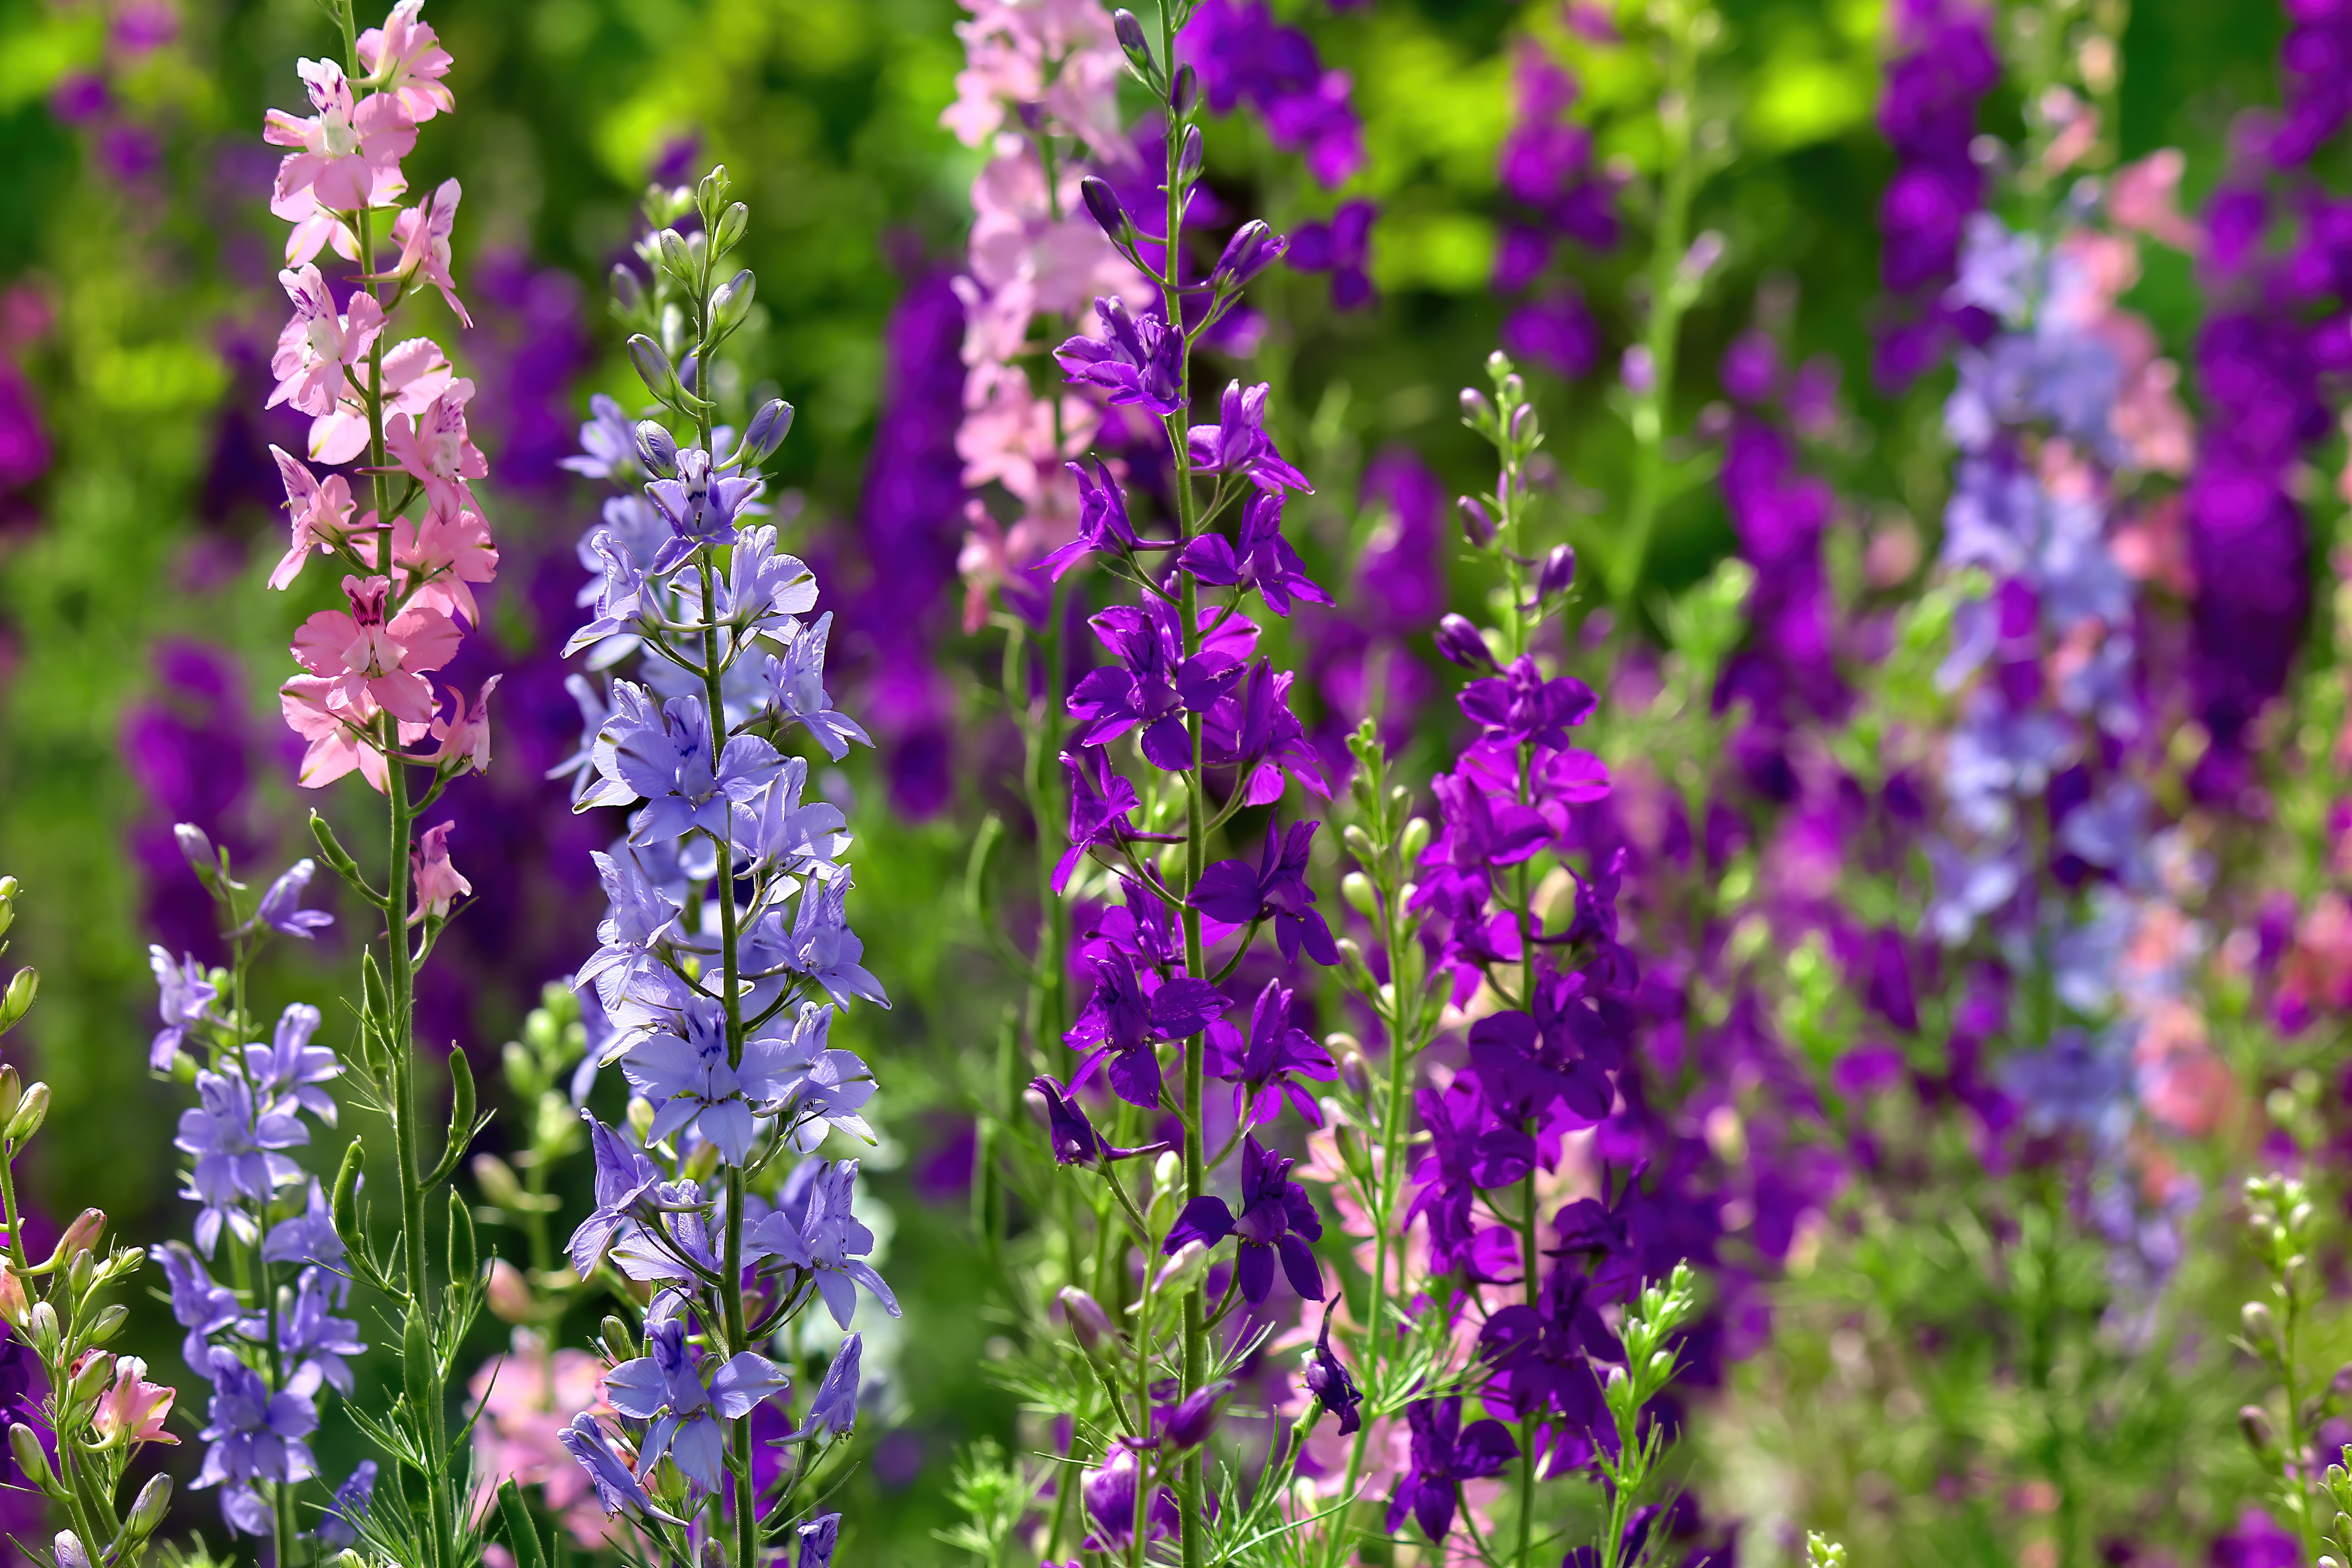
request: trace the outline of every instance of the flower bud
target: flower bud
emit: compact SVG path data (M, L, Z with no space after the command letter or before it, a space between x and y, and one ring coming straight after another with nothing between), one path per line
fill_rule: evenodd
M713 292L710 303L710 334L714 341L731 333L746 317L755 294L755 277L750 269L744 268Z
M92 1251L104 1227L106 1219L104 1212L93 1207L82 1211L62 1235L52 1256L55 1260L68 1263Z
M14 900L21 886L13 876L0 878L0 935L4 935L13 923Z
M1242 287L1275 262L1287 250L1288 238L1273 234L1264 220L1253 220L1237 230L1225 247L1211 276L1212 289Z
M520 1270L503 1258L494 1258L487 1289L487 1302L493 1315L510 1324L527 1324L539 1316L538 1305L527 1281Z
M1187 126L1180 153L1176 176L1179 186L1189 185L1198 178L1204 164L1204 141L1199 126Z
M1065 1287L1058 1296L1074 1337L1084 1350L1090 1353L1097 1352L1106 1342L1114 1339L1117 1332L1101 1306L1089 1293L1073 1287Z
M1494 407L1487 396L1475 388L1464 387L1460 395L1460 405L1464 424L1485 432L1492 428L1495 416Z
M635 428L635 444L640 462L651 472L661 478L674 479L677 472L677 446L671 433L656 420L640 420Z
M680 284L690 287L694 280L694 266L692 252L685 237L674 228L665 228L655 237L662 269Z
M1177 1190L1181 1181L1181 1159L1176 1152L1170 1150L1160 1153L1154 1161L1151 1173L1155 1194L1164 1194Z
M609 275L609 289L615 311L625 320L635 317L644 306L644 289L635 269L625 263L615 263Z
M1113 244L1124 249L1132 245L1133 226L1116 193L1108 184L1097 176L1087 175L1081 182L1082 198L1089 213Z
M1526 403L1526 387L1523 378L1514 371L1504 376L1498 385L1498 393L1507 407L1515 408Z
M21 1146L37 1134L45 1121L49 1103L50 1094L47 1082L35 1082L24 1094L16 1109L0 1135L9 1145Z
M26 1291L25 1279L11 1267L0 1262L0 1318L20 1331L27 1328L31 1309L31 1302Z
M1162 1433L1169 1443L1180 1451L1199 1447L1208 1438L1222 1414L1223 1406L1234 1386L1229 1379L1205 1385L1180 1402L1169 1415Z
M103 1352L94 1352L85 1356L71 1374L68 1388L68 1405L76 1408L91 1405L114 1379L114 1356Z
M1514 445L1527 445L1539 435L1538 416L1533 404L1522 404L1513 410L1507 427L1508 437Z
M748 228L750 214L748 206L740 201L729 205L719 216L713 231L714 254L723 254L730 250L739 243Z
M37 970L28 966L18 971L11 979L5 993L0 994L0 1033L5 1033L15 1026L29 1010L37 992L38 977Z
M1161 1295L1183 1293L1192 1289L1207 1275L1211 1262L1210 1248L1198 1238L1183 1243L1163 1264L1154 1282L1154 1291Z
M731 179L724 164L715 164L698 184L695 195L696 206L708 221L716 215L719 204L725 201L731 189Z
M1191 114L1197 104L1199 96L1197 73L1192 64L1179 66L1171 85L1169 101L1171 112L1179 121Z
M2242 1436L2250 1448L2258 1458L2266 1458L2273 1452L2274 1439L2270 1418L2266 1411L2258 1405L2247 1405L2238 1412L2238 1423Z
M1377 858L1377 849L1370 837L1360 825L1349 824L1342 831L1342 841L1349 853L1360 862L1368 864Z
M21 1079L13 1064L0 1064L0 1126L5 1126L7 1120L13 1116L23 1097L23 1086Z
M198 825L183 822L174 825L173 835L178 847L190 865L200 876L210 877L219 869L218 855L209 837Z
M1497 537L1496 526L1486 505L1477 498L1464 496L1456 500L1465 536L1473 547L1483 550L1493 545Z
M1360 1097L1370 1095L1371 1087L1371 1077L1369 1064L1358 1042L1350 1036L1344 1033L1335 1033L1326 1037L1326 1048L1336 1058L1341 1080L1350 1091Z
M8 1441L12 1455L21 1472L46 1494L55 1497L60 1495L60 1489L46 1451L35 1431L25 1423L11 1424L8 1432Z
M57 1568L91 1568L90 1557L75 1531L68 1530L58 1532L54 1539L53 1549Z
M2249 1301L2242 1307L2241 1319L2242 1329L2247 1339L2266 1352L2273 1341L2274 1331L2273 1316L2267 1305L2259 1301Z
M1491 351L1485 363L1490 378L1497 379L1514 374L1514 363L1501 349Z
M171 1500L173 1486L169 1474L158 1473L152 1477L137 1495L126 1521L126 1531L134 1539L143 1539L152 1534L162 1521Z
M97 1315L88 1331L88 1342L94 1345L102 1344L116 1337L128 1320L129 1310L122 1302L110 1303Z
M1407 821L1400 839L1400 853L1406 864L1417 864L1430 844L1433 831L1430 821L1427 817L1416 816Z
M1154 74L1155 64L1142 24L1133 12L1124 8L1114 11L1114 32L1118 44L1132 67L1148 79Z
M1655 362L1650 351L1645 345L1636 344L1627 347L1621 358L1621 379L1627 390L1638 395L1646 395L1656 387Z
M1360 871L1351 871L1343 876L1340 890L1345 900L1355 910L1368 920L1376 920L1378 915L1378 900L1371 882Z
M668 356L652 337L638 332L628 339L626 346L630 359L642 381L656 396L667 399L675 397L680 389L677 373Z
M795 411L793 405L780 399L771 399L755 413L745 434L738 465L748 468L761 464L780 447L792 428Z
M53 1360L58 1352L60 1336L55 1310L47 1300L34 1302L30 1310L26 1331L36 1349L45 1360Z
M1537 595L1539 600L1565 592L1574 580L1576 561L1572 546L1563 543L1553 548L1543 559L1538 577Z
M1493 673L1499 668L1483 636L1472 623L1457 613L1449 613L1441 618L1435 636L1437 651L1451 663L1477 672ZM1466 525L1470 508L1477 504L1465 497L1463 502Z

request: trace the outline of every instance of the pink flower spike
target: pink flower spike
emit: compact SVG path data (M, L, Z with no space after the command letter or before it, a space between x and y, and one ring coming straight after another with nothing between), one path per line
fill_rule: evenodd
M460 764L452 772L486 771L490 762L490 731L488 714L489 699L502 678L495 673L486 679L472 706L466 705L462 692L453 688L457 699L455 713L446 720L436 715L429 731L438 746L425 760L439 766L455 761Z
M387 790L387 764L367 732L343 712L329 705L338 682L325 677L303 676L289 679L280 689L281 713L289 728L308 744L298 775L300 788L320 788L357 769L379 794Z
M346 372L362 360L383 328L383 310L370 294L353 294L349 312L338 312L318 267L309 263L279 272L278 279L295 307L295 313L282 330L270 368L278 380L267 406L286 403L314 416L327 416L347 394Z
M291 651L305 669L331 682L324 697L328 707L363 725L381 710L422 733L435 716L435 701L424 672L438 668L457 653L461 633L440 610L411 605L386 618L391 586L387 577L346 575L342 585L352 610L318 612L297 629Z
M367 82L397 101L411 123L423 122L439 112L454 110L452 91L442 82L453 61L450 56L438 47L436 31L420 20L422 0L401 0L389 14L383 27L367 29L355 40L358 57L371 73Z
M116 1381L100 1397L91 1421L106 1446L121 1442L134 1446L153 1441L175 1446L179 1440L166 1430L163 1424L177 1394L173 1387L145 1383L146 1364L141 1358L124 1356L116 1361Z
M411 875L415 906L407 921L412 925L428 917L446 917L456 898L472 892L471 884L457 870L448 857L446 839L455 824L446 821L424 831L412 851Z
M343 68L331 60L304 59L297 66L317 113L306 120L272 109L265 118L265 139L272 144L298 149L282 160L273 191L270 211L284 221L301 224L320 209L341 214L389 204L406 190L397 162L414 147L416 135L414 121L395 97L379 94L355 102Z
M396 416L387 421L385 437L387 450L400 467L422 483L434 509L454 513L469 508L473 500L466 481L487 475L487 461L467 437L465 406L476 389L469 378L455 378L410 421Z
M436 344L427 338L409 339L383 352L382 384L388 414L401 413L414 416L424 411L455 379L454 373ZM364 406L356 393L346 387L341 399L331 410L314 421L308 437L311 460L329 465L349 462L368 448L370 433Z
M425 202L402 211L394 221L393 236L402 248L392 275L405 279L415 272L435 286L463 325L472 327L471 318L456 294L450 270L452 257L450 238L461 191L458 180L446 179Z
M287 495L286 506L291 520L290 545L270 575L269 587L282 591L295 580L312 549L328 553L356 531L350 526L354 504L344 477L331 473L321 482L306 465L273 444L269 449L280 471Z

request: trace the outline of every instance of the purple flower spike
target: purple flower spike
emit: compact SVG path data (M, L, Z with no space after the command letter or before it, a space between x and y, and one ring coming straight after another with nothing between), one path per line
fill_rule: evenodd
M1284 237L1274 234L1263 220L1253 220L1240 226L1228 243L1211 274L1210 284L1213 290L1239 289L1282 258L1291 243Z

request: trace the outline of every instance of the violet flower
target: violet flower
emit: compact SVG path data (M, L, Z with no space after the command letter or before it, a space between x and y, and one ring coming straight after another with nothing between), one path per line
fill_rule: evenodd
M1518 1447L1502 1422L1485 1418L1462 1427L1460 1396L1416 1401L1405 1409L1411 1436L1409 1466L1391 1496L1384 1526L1393 1533L1409 1513L1431 1542L1443 1542L1455 1519L1461 1481L1495 1476L1518 1456Z
M773 1362L751 1351L740 1352L716 1366L706 1384L703 1366L711 1362L687 1348L685 1321L673 1316L647 1325L646 1355L611 1367L603 1379L607 1399L623 1416L652 1423L638 1454L639 1468L650 1468L665 1457L674 1459L682 1474L708 1493L720 1489L726 1444L719 1422L737 1420L789 1387L789 1375Z
M1206 1069L1211 1077L1234 1084L1234 1114L1239 1126L1263 1125L1278 1118L1285 1098L1311 1127L1322 1127L1322 1112L1300 1079L1332 1081L1338 1071L1326 1047L1291 1023L1292 991L1276 981L1269 981L1255 1001L1247 1036L1222 1018L1208 1026Z
M1270 493L1286 489L1313 494L1313 488L1302 473L1282 458L1265 431L1265 416L1271 387L1262 383L1244 391L1239 380L1231 381L1222 395L1218 422L1191 426L1187 435L1192 467L1202 472L1232 472L1247 479L1260 489Z
M1244 1137L1239 1215L1223 1199L1206 1194L1188 1202L1162 1246L1163 1254L1171 1256L1186 1243L1197 1239L1213 1247L1231 1235L1239 1237L1236 1279L1243 1298L1254 1306L1264 1301L1270 1291L1277 1253L1286 1277L1302 1299L1322 1300L1324 1284L1308 1243L1321 1238L1321 1221L1303 1186L1286 1177L1294 1161L1269 1152L1252 1135Z

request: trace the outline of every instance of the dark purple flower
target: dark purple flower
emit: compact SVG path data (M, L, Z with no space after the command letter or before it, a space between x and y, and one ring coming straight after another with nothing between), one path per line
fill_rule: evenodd
M1569 747L1568 728L1583 723L1598 705L1595 696L1581 681L1565 676L1545 680L1531 656L1521 655L1498 676L1470 682L1456 699L1463 713L1491 735L1519 745L1532 741L1560 749Z
M1352 1436L1360 1426L1361 1390L1331 1349L1329 1342L1329 1320L1328 1311L1321 1321L1315 1351L1304 1375L1308 1394L1339 1417L1338 1436Z
M1460 1397L1419 1400L1406 1407L1411 1440L1409 1467L1391 1497L1384 1525L1393 1533L1409 1513L1432 1542L1443 1542L1455 1519L1461 1481L1495 1476L1518 1455L1517 1446L1501 1422L1486 1418L1462 1427Z
M322 1547L330 1551L339 1551L357 1543L360 1517L366 1511L379 1470L375 1460L362 1460L334 1493L332 1502L320 1521L314 1533Z
M1288 616L1294 598L1330 605L1332 597L1306 575L1302 562L1280 531L1284 496L1278 492L1255 494L1245 506L1237 542L1229 542L1219 533L1204 532L1192 538L1178 557L1178 565L1203 583L1225 587L1247 583L1255 586L1269 608L1278 616Z
M1370 305L1376 294L1369 271L1370 233L1379 211L1377 204L1362 197L1342 203L1328 222L1313 221L1298 226L1292 237L1287 260L1293 270L1331 274L1331 301L1336 310L1351 310Z
M1055 866L1052 886L1057 894L1065 890L1081 861L1097 846L1115 849L1145 836L1135 831L1130 816L1141 804L1133 783L1111 768L1106 752L1100 746L1081 746L1076 754L1060 753L1070 797L1069 847Z
M1282 458L1265 431L1265 416L1271 387L1264 382L1244 391L1237 379L1229 383L1221 398L1220 417L1216 423L1194 425L1188 431L1188 448L1193 467L1203 472L1236 472L1266 492L1291 489L1312 494L1313 487L1297 469Z
M1083 1110L1061 1083L1049 1076L1041 1075L1031 1081L1030 1089L1045 1101L1052 1150L1058 1164L1097 1163L1107 1160L1120 1160L1158 1153L1169 1146L1162 1142L1132 1148L1118 1148L1100 1137Z
M1204 645L1199 653L1185 657L1170 617L1149 610L1118 605L1091 616L1089 624L1119 662L1092 671L1080 680L1070 695L1066 710L1081 725L1072 738L1081 747L1099 747L1139 725L1143 727L1142 750L1148 761L1168 771L1180 771L1192 765L1192 744L1182 714L1207 712L1243 675L1242 661L1228 640Z
M1212 1248L1230 1236L1238 1236L1237 1282L1244 1299L1254 1305L1264 1301L1272 1289L1276 1255L1279 1253L1284 1274L1302 1298L1320 1301L1325 1289L1309 1242L1321 1238L1321 1220L1303 1186L1286 1178L1293 1161L1265 1150L1253 1135L1244 1137L1239 1215L1221 1198L1206 1195L1189 1201L1163 1245L1163 1253L1171 1256L1189 1241L1199 1240Z
M1234 1115L1239 1125L1261 1125L1277 1118L1286 1097L1310 1126L1321 1127L1323 1116L1299 1079L1330 1082L1338 1072L1326 1047L1290 1022L1292 993L1278 981L1269 981L1255 1003L1246 1037L1233 1023L1221 1019L1208 1026L1208 1075L1234 1085Z
M1084 1081L1107 1056L1110 1060L1108 1075L1113 1090L1130 1103L1152 1109L1160 1105L1160 1074L1154 1041L1188 1037L1202 1031L1226 1005L1223 995L1210 983L1182 975L1164 981L1139 969L1128 955L1114 952L1095 960L1096 985L1075 1025L1063 1037L1067 1045L1085 1053L1072 1079L1072 1088Z
M839 1532L842 1516L838 1511L822 1515L798 1525L794 1531L798 1542L793 1568L832 1568Z
M1090 1528L1082 1543L1086 1550L1123 1557L1134 1540L1139 1471L1138 1456L1124 1439L1113 1443L1101 1466L1087 1472L1080 1484L1080 1492ZM1144 1507L1146 1540L1159 1540L1175 1535L1181 1530L1181 1515L1173 1492L1162 1486Z
M1121 300L1097 298L1095 308L1107 331L1102 339L1074 335L1055 351L1055 357L1072 381L1102 388L1109 393L1111 405L1140 406L1158 417L1173 414L1181 407L1184 346L1182 333L1171 331L1164 315L1155 311L1138 317L1131 315Z
M1294 823L1280 836L1269 831L1256 868L1239 859L1222 860L1206 868L1187 901L1210 918L1233 927L1271 919L1285 960L1295 963L1302 946L1312 960L1326 966L1339 963L1339 952L1323 917L1313 907L1317 897L1305 879L1318 822Z
M1119 553L1137 547L1138 540L1129 518L1125 492L1098 458L1090 476L1082 465L1073 462L1064 465L1078 483L1081 508L1077 536L1045 557L1037 565L1055 582L1087 554L1097 552Z

